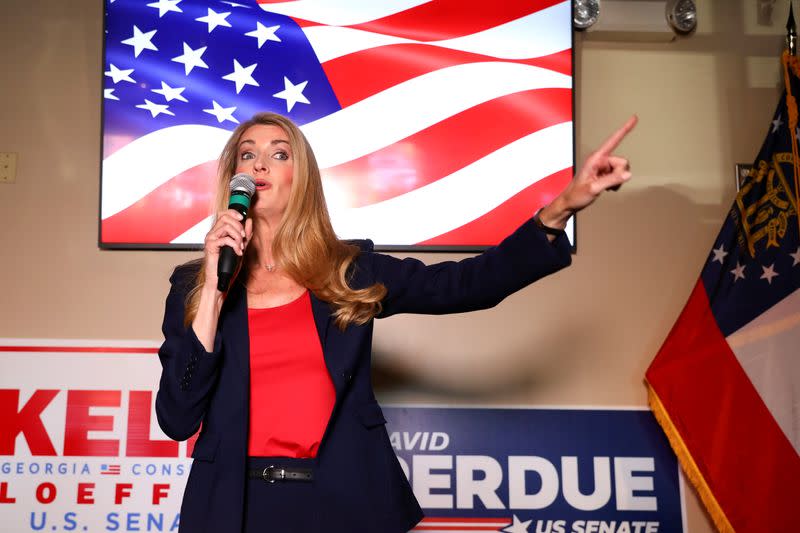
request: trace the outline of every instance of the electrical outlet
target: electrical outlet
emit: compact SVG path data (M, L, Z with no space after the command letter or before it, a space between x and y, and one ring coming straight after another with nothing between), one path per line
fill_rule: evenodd
M0 183L14 183L16 179L17 153L9 152L0 152Z

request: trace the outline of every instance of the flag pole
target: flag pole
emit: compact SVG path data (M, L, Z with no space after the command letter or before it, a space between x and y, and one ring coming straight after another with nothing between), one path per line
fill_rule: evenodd
M786 48L782 57L787 107L794 168L795 205L800 207L800 154L798 148L798 108L796 100L792 94L789 73L790 68L797 75L798 66L796 57L797 39L797 34L793 11L793 2L790 0L790 9L787 22ZM800 232L800 213L797 213L798 223L798 232Z
M786 46L788 50L790 55L794 56L796 55L797 41L797 34L795 21L793 13L793 8L792 1L790 0L790 9L787 22L786 28L787 32L786 41Z

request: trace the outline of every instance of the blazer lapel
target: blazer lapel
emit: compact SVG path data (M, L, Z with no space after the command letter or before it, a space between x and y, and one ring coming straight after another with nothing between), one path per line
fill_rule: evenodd
M250 377L250 370L249 335L246 292L243 285L237 281L231 288L224 305L231 306L222 326L223 338L228 340L228 356L233 356L240 368L245 387L249 387Z
M311 291L310 296L313 317L324 354L326 351L327 335L331 320L331 309L328 303L320 300Z
M320 340L324 358L328 371L338 396L343 389L345 384L346 378L342 365L345 354L341 350L337 350L337 339L342 336L336 326L332 323L331 312L331 308L328 303L318 299L313 293L310 294L313 316Z

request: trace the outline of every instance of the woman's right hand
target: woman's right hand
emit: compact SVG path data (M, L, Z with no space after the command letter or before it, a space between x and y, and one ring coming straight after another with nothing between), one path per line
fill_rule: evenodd
M217 283L217 267L222 246L230 246L238 256L242 257L252 234L252 220L248 218L242 227L242 215L232 208L219 213L213 226L206 236L204 242L205 268L205 287L213 287L216 291Z

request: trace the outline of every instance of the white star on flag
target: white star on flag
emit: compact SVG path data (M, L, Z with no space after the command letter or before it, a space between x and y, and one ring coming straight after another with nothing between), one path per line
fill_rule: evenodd
M714 260L713 258L712 262L718 261L722 265L724 261L724 257L729 254L724 249L724 245L720 244L719 249L713 249L712 251L714 255Z
M239 122L234 116L233 118L233 113L236 109L236 107L224 108L220 106L217 102L212 100L213 109L204 109L203 111L212 115L216 117L219 123L221 123L226 120L229 120L233 122L238 124Z
M258 46L259 50L267 41L272 41L281 42L281 38L277 37L276 32L280 27L279 25L268 27L266 27L258 21L256 30L246 33L243 35L257 38L258 42Z
M144 109L151 112L152 119L163 113L169 115L174 116L173 112L169 111L169 105L157 104L145 99L145 103L134 107Z
M219 26L227 27L231 27L231 24L226 19L231 13L229 12L217 13L210 8L209 7L207 16L195 19L196 21L205 22L208 26L208 33L210 33Z
M159 1L148 4L146 6L159 9L159 18L164 17L162 16L171 11L182 13L182 9L177 6L182 0L157 0Z
M208 65L202 60L202 56L208 47L205 46L194 50L189 47L187 43L183 43L184 52L183 54L172 59L172 61L184 64L185 70L185 74L188 76L194 67L204 68L209 69Z
M104 89L104 99L119 100L121 100L117 97L113 93L115 89L113 88L108 88Z
M528 533L528 528L533 520L530 520L523 522L515 515L513 515L513 521L511 526L506 527L503 531L509 533Z
M237 7L250 9L250 6L245 5L230 1L222 0L222 4L223 3L233 6L231 7Z
M134 69L130 69L122 70L118 69L114 64L110 64L110 70L105 72L104 74L112 79L115 84L121 81L127 81L131 83L135 83L135 80L129 76L134 72Z
M762 266L763 273L760 279L766 279L770 285L772 280L771 279L779 275L774 270L774 263L768 267Z
M160 94L164 96L167 102L171 101L175 99L185 102L189 102L186 98L182 96L182 93L185 89L185 87L171 87L163 81L161 83L162 89L152 89L152 92Z
M734 283L739 279L745 279L744 273L745 267L745 265L739 264L737 261L737 267L733 269L730 271L734 276Z
M250 85L258 87L259 83L255 81L252 74L257 65L255 63L247 67L243 67L236 59L233 60L234 66L234 72L221 77L223 79L234 82L236 86L236 92L238 95L245 85Z
M134 47L134 56L137 57L144 49L158 51L158 49L151 41L157 30L153 30L143 34L135 24L133 27L133 36L125 40L121 41L121 43Z
M287 108L287 112L290 112L296 103L300 102L301 103L310 104L309 100L305 97L302 93L309 81L304 81L296 85L293 84L288 78L284 76L285 89L273 95L274 97L286 100Z
M772 121L773 126L772 133L775 133L780 127L783 123L780 114L776 119Z
M798 246L797 250L795 253L789 254L793 259L793 266L800 264L800 246Z

